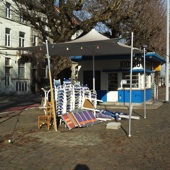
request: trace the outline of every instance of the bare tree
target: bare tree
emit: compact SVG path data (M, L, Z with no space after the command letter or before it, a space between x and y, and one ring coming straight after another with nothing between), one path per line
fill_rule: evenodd
M120 0L58 0L58 5L55 0L13 0L16 4L19 10L17 12L22 14L25 20L29 21L32 26L40 32L44 41L48 39L53 42L64 42L70 40L72 35L78 30L82 30L86 33L96 26L97 22L101 22L107 25L112 31L112 36L117 37L122 34L125 39L128 35L127 33L133 31L135 36L135 44L138 48L143 44L147 44L150 51L154 51L163 54L165 50L165 21L166 21L164 1L162 0ZM47 29L43 29L46 27Z
M165 55L165 42L166 17L166 13L165 9L164 2L163 0L137 0L139 1L131 0L125 0L121 6L120 11L116 13L114 13L108 21L105 21L105 23L108 27L112 29L112 32L113 36L117 36L121 35L128 40L129 37L131 32L134 32L134 45L139 48L143 45L145 44L148 46L147 50L152 51L154 51L162 55ZM127 43L130 44L130 41Z
M133 31L135 36L134 39L134 44L136 47L140 47L144 44L148 45L148 50L157 52L163 55L165 54L165 20L166 22L165 10L163 0L119 0L58 0L58 4L56 0L13 0L17 7L16 12L22 15L25 20L32 25L35 29L39 31L42 37L42 41L45 41L47 39L52 43L63 42L71 40L72 35L76 33L76 31L81 30L85 33L89 32L93 28L100 22L105 24L112 33L112 37L118 37L121 35L128 40L129 36L129 33ZM56 70L60 70L55 75L66 68L70 67L70 59L66 57L63 59L62 57L58 57L58 58L54 60ZM129 44L131 43L127 41Z
M166 14L164 6L162 0L149 0L151 1L144 0L140 0L134 6L136 13L133 10L132 19L131 30L133 30L136 37L135 42L135 46L139 47L144 44L148 45L148 50L157 52L162 55L165 55L165 45L166 21Z

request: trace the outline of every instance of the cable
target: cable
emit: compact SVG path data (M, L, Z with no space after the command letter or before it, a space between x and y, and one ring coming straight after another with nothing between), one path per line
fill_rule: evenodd
M21 113L27 109L28 108L30 107L28 106L25 107L18 113L14 115L9 117L9 118L6 119L1 122L0 123L1 124L16 116L18 116L14 126L13 130L11 134L10 139L8 139L9 144L10 143L11 143L15 142L12 140L13 138L14 133L16 129L17 125L18 124Z

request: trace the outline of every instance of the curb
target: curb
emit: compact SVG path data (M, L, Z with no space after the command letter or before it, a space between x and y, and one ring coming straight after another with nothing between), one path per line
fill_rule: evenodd
M103 109L107 108L114 109L129 109L129 105L119 105L114 103L112 104L108 103L110 104L105 103L101 103L103 104L97 105L97 108ZM155 101L152 103L146 104L146 109L156 109L162 106L163 104L163 102L159 101ZM141 105L133 105L133 109L144 109L144 105L143 104Z

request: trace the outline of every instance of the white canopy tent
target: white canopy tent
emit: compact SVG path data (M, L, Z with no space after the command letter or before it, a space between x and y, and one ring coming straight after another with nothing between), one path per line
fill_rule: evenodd
M105 36L104 36L93 29L90 32L83 36L75 40L67 42L61 43L52 44L48 44L46 41L46 45L40 46L29 47L13 48L8 48L11 50L19 50L23 51L41 53L46 55L48 59L52 56L56 55L63 56L93 56L93 90L95 86L95 77L94 73L95 69L94 61L94 57L108 55L106 56L121 55L127 55L131 56L134 54L142 54L141 50L136 48L133 48L133 46L128 46L118 42L119 39L111 39ZM129 125L131 128L131 113L129 115ZM130 134L131 129L130 127L129 134ZM132 112L131 108L130 112Z

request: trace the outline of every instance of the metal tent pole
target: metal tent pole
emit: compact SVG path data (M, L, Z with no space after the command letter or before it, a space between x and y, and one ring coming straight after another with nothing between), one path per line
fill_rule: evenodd
M95 57L93 53L93 91L95 91Z
M146 49L145 45L143 49L144 51L144 118L146 118L146 59L145 52L146 54L145 47Z
M167 0L167 26L166 41L166 78L165 76L166 80L166 84L165 82L166 86L166 99L165 99L168 103L169 101L169 0Z
M133 61L133 31L131 34L131 60L130 75L130 103L129 118L129 137L131 137L131 123L132 109L132 75Z

